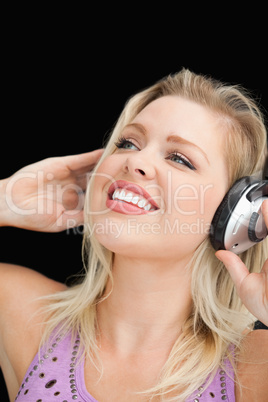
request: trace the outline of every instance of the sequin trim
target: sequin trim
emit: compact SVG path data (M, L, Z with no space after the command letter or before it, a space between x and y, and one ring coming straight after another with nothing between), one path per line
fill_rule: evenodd
M42 355L37 364L33 365L29 370L29 372L27 376L24 380L15 398L15 402L21 394L27 395L30 391L29 381L33 376L39 372L39 378L46 378L45 370L42 370L42 366L46 360L51 359L51 361L56 363L58 360L57 356L54 355L55 350L61 340L63 335L59 335L54 342L51 347L47 349L45 353ZM69 381L70 391L72 395L72 400L76 400L78 402L83 402L80 400L78 400L78 393L76 384L75 379L75 368L76 364L79 345L80 341L78 334L72 349L69 367ZM56 378L45 383L45 388L51 388L53 387L58 383ZM59 396L61 392L55 389L54 396L57 397ZM38 399L32 402L47 402L42 399ZM61 402L68 402L70 401L64 400ZM58 397L54 399L59 401Z
M226 386L226 373L224 370L220 370L218 374L220 383L221 391L221 400L228 401L227 391ZM198 393L194 396L193 402L202 402L202 393L204 390L204 386L200 386L198 389ZM217 398L216 397L215 393L211 391L208 388L209 396L212 398L210 399ZM217 400L215 399L215 401L216 402Z

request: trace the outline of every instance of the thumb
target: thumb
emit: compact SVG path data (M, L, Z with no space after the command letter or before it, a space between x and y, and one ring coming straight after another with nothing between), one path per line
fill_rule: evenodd
M220 250L215 253L215 254L217 258L221 261L222 261L229 273L236 287L238 292L240 288L241 284L244 280L249 274L249 272L246 266L245 265L237 255L230 251L224 250Z

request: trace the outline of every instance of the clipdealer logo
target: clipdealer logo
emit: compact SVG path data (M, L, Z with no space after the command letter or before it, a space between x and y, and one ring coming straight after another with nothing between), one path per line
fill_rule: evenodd
M63 185L57 183L53 174L40 170L36 172L23 172L19 173L10 179L6 188L6 203L9 209L14 213L18 215L30 216L43 215L53 215L57 216L57 227L63 226L62 214L64 209L64 215L68 216L67 223L67 230L76 226L75 216L84 209L85 195L85 190L75 183L70 183ZM211 184L204 184L200 183L196 186L192 184L182 183L174 189L172 185L172 174L169 170L167 174L167 184L165 191L157 184L150 184L144 188L155 196L152 196L160 208L152 213L170 216L173 210L181 216L172 225L167 218L164 225L160 225L157 223L140 223L128 217L126 224L128 233L135 231L135 233L167 233L209 233L208 226L201 217L205 214L206 206L206 199L209 195L209 190L214 186ZM26 180L36 191L35 204L30 206L20 201L20 195L16 188L20 184L21 180ZM113 227L113 223L107 219L106 224L92 227L88 232L97 232L114 233L118 237L123 229L119 227ZM108 184L116 181L112 176L102 173L94 173L93 175L88 174L87 182L92 176L104 178ZM104 215L110 212L110 208L102 207L96 211L89 211L89 215ZM196 222L189 223L181 221L182 216L193 216L197 214ZM71 194L73 201L72 207L68 207L66 201ZM124 203L122 203L122 210L124 210ZM77 231L84 230L79 228Z

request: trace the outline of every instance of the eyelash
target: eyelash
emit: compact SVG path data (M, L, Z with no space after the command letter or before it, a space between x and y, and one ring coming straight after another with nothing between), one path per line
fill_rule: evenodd
M185 158L180 154L177 152L175 151L168 154L167 159L171 160L171 159L175 157L179 159L180 162L179 162L181 165L181 162L190 169L192 170L196 170L195 166L191 164L189 160Z
M123 137L121 137L115 142L115 146L118 148L124 148L125 145L128 144L132 145L137 148L138 148L132 141L127 139Z
M195 166L191 164L189 160L185 158L180 154L176 151L175 151L168 153L167 159L171 160L175 157L179 159L180 162L177 163L183 164L187 167L192 170L196 170ZM130 140L123 137L121 137L115 142L115 146L120 149L122 148L127 149L129 148L124 148L124 146L128 144L138 149L138 147Z

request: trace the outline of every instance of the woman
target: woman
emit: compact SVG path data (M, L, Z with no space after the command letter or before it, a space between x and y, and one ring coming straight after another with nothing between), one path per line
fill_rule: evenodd
M127 103L104 150L80 155L49 159L23 169L1 183L2 197L2 225L11 225L33 230L56 231L84 223L83 249L86 274L73 286L67 287L27 268L1 264L1 364L11 400L24 401L97 401L101 402L176 401L264 401L267 396L268 354L268 339L266 330L252 331L256 319L268 325L267 239L238 256L228 251L215 251L209 241L209 228L214 215L226 192L238 178L261 171L267 154L266 133L262 115L255 103L242 88L226 85L184 69L135 95ZM98 161L91 176L84 201L83 191L87 185L90 166ZM268 201L262 203L263 214L268 227Z

